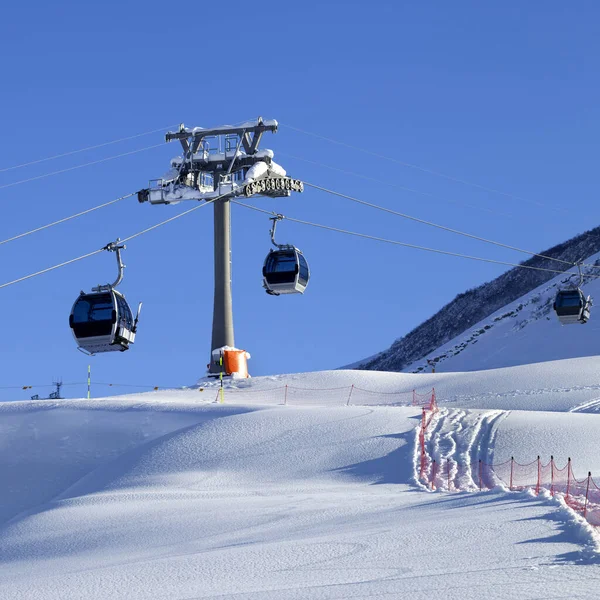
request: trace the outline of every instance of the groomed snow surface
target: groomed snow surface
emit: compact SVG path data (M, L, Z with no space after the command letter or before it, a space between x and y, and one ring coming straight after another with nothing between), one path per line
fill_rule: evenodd
M600 356L479 372L418 375L356 371L337 371L235 380L226 386L223 403L218 402L217 382L201 382L198 388L89 400L11 402L0 404L0 599L166 599L227 598L280 599L411 598L480 599L597 598L600 581L600 557L596 531L550 495L502 491L429 491L415 481L420 410L409 406L412 388L425 392L435 385L441 409L435 425L435 451L462 461L502 461L513 456L522 463L552 454L561 465L570 455L578 477L600 471Z

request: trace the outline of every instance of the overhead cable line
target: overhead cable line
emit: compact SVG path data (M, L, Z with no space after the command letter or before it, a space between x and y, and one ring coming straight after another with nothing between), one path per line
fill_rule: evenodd
M169 125L169 126L122 138L110 141L67 152L44 158L35 160L20 164L0 169L0 173L25 167L40 163L57 159L95 149L145 136L160 132L177 127L178 124ZM245 121L241 121L240 124L250 120L248 119Z
M501 261L468 255L426 247L369 235L302 220L290 217L284 216L286 220L293 222L345 234L410 248L441 254L451 256L484 262L539 271L561 274L565 272L557 270ZM246 204L236 200L232 200L233 203L265 214L273 215L277 215L277 213ZM592 275L587 275L587 277L596 278L600 276Z
M47 224L28 231L0 241L0 245L2 245L27 236L65 222L92 212L104 207L108 206L135 195L137 194L137 192L133 192L110 201L80 212L70 216Z
M96 250L45 269L38 271L14 280L0 285L0 289L7 287L26 280L84 259L100 253L108 249L106 246ZM182 217L214 202L229 194L223 194L176 215L130 236L119 240L120 244L140 236L159 227Z
M465 232L416 217L384 207L332 190L304 181L305 185L348 200L410 220L456 234L500 247L516 251L532 256L565 264L576 267L576 263L526 250L479 236ZM581 266L600 268L596 265L582 264Z
M312 132L308 131L283 123L278 124L295 131L339 145L371 155L375 157L393 162L405 167L420 171L428 174L458 183L514 199L534 204L543 207L547 207L557 211L563 211L559 207L549 206L542 203L507 192L486 186L473 182L410 163L402 161L396 158L388 156L344 142Z
M102 248L78 257L53 266L28 275L6 283L0 285L0 289L26 280L59 268L73 263L100 253L104 251L104 248Z
M44 162L53 160L103 147L149 135L163 131L172 127L176 127L176 125L171 125L165 128L156 129L142 133L98 144L56 155L40 159L35 160L17 165L0 169L0 173L25 167Z
M359 173L301 157L278 151L278 155L312 164L364 179L399 189L411 193L427 197L444 202L448 202L472 209L490 213L506 217L513 218L513 215L496 211L491 209L454 200L449 200L441 198L433 194L387 181L382 180Z
M154 145L131 151L113 156L82 164L33 177L2 185L0 185L0 189L11 187L32 181L59 174L75 170L81 168L101 163L123 157L131 155L148 150L164 146L164 143Z

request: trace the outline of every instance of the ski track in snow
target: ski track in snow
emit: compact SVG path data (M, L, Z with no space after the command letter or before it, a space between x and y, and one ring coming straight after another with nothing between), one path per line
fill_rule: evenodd
M475 491L479 489L479 459L491 465L493 461L494 440L500 423L508 415L508 411L496 411L482 412L443 408L434 415L425 435L426 451L430 463L436 461L438 472L434 481L436 489L452 490ZM450 482L448 486L447 465L450 459ZM484 482L487 487L494 487L490 482ZM417 449L415 460L420 460ZM431 467L427 476L431 477Z
M600 412L600 397L591 400L583 403L568 410L568 412Z

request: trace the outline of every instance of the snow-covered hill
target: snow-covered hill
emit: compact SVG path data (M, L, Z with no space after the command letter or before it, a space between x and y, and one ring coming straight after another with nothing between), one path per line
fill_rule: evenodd
M435 430L447 440L457 432L470 449L470 459L515 457L524 461L538 453L573 458L579 476L600 469L600 453L595 432L600 428L598 358L581 359L471 373L407 374L347 370L236 380L225 389L225 403L218 402L214 383L202 381L202 388L88 400L18 402L0 403L0 599L129 599L230 597L263 599L352 598L484 598L594 597L600 577L596 533L554 498L501 491L465 493L431 493L416 483L416 430L421 410L408 406L412 391L436 387L441 409Z
M592 308L592 318L586 325L560 326L551 307L557 290L568 281L579 282L574 267L555 277L550 273L515 268L489 283L460 295L427 321L397 341L387 350L375 356L357 362L351 367L387 371L421 372L430 369L432 362L437 370L448 371L478 370L600 354L600 320ZM600 252L587 254L600 241L600 227L544 252L543 254L569 261L580 260L585 255L585 264L600 265ZM585 275L585 292L600 300L600 280L591 276L600 274L600 268L587 267L582 270ZM536 258L522 264L549 269L562 269L565 265L545 259Z
M586 356L600 355L600 315L592 309L592 317L588 323L564 326L560 325L553 310L553 303L558 289L568 281L568 273L553 279L504 307L406 368L409 372L421 372L428 369L428 360L435 364L436 370L447 371L479 370ZM586 280L585 293L600 300L600 279L592 278ZM600 254L592 256L589 261L597 262L600 258ZM587 269L588 274L593 269Z

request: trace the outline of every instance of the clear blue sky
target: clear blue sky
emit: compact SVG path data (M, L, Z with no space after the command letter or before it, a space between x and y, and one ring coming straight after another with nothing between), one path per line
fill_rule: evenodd
M539 251L598 224L596 147L600 129L597 26L600 9L594 2L569 3L391 2L200 3L114 2L9 3L3 11L4 31L0 41L3 71L0 169L170 125L211 126L262 116L279 120L280 130L262 141L291 175L453 227ZM251 372L256 375L334 368L381 351L462 291L498 276L505 268L375 243L283 222L279 238L304 250L313 275L304 297L269 298L261 288L261 266L269 247L268 217L236 207L233 216L233 269L236 345L252 352ZM164 386L191 384L204 373L209 353L212 312L212 208L206 208L131 242L125 254L126 276L121 288L131 302L145 301L137 343L128 353L91 358L97 381ZM67 382L84 381L89 359L77 352L68 324L68 313L79 291L114 278L114 257L103 254L0 291L3 325L0 386L47 383L59 375ZM0 173L0 240L134 191L163 174L180 148L173 143L107 162L9 187L14 182L162 142L162 132L72 156ZM1 283L93 250L116 238L127 236L192 206L151 206L132 199L0 248ZM255 199L256 204L291 216L398 240L513 262L526 257L415 224L311 190L286 200ZM438 177L296 132L288 124L460 179L514 194L518 199ZM291 155L378 179L382 184L299 160ZM0 390L0 398L27 398L31 391ZM70 396L83 393L82 386L65 389ZM428 195L407 192L392 185L412 188Z

